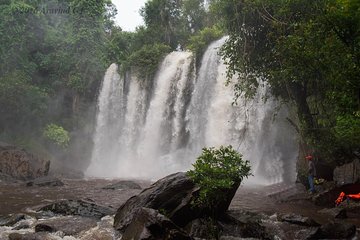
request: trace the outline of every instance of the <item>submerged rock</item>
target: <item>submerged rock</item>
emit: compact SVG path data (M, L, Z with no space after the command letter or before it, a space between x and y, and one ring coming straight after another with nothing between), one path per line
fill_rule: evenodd
M42 220L37 223L35 227L35 232L55 232L60 231L66 235L70 236L71 235L75 235L83 231L88 230L96 226L97 224L97 220L93 218L88 218L76 216L62 216L64 217L60 217L46 220Z
M142 189L140 185L132 181L128 181L124 180L125 181L120 181L116 183L103 187L103 189L117 190L120 189Z
M64 186L64 183L60 180L58 178L50 177L41 177L43 178L38 178L32 181L27 182L26 185L27 186L33 186L44 187L48 186L49 187Z
M48 174L50 165L50 161L36 157L32 154L20 148L2 143L0 143L0 172L3 174L19 180L27 180L34 179L40 177L46 176Z
M49 233L45 232L41 232L37 233L27 233L23 234L17 233L13 233L9 234L9 235L8 239L11 240L57 240L60 238L50 235Z
M96 203L84 200L64 200L62 201L50 204L40 208L39 211L50 211L57 214L66 215L76 215L86 217L90 217L99 218L104 217L104 216L113 214L115 211L114 209L96 204Z

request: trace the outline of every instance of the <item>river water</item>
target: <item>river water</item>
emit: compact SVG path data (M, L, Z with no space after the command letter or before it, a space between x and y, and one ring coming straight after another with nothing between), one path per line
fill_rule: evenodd
M106 206L110 206L116 209L128 199L133 196L141 192L141 190L135 189L120 190L102 189L106 186L118 182L120 179L89 179L87 180L61 180L66 184L60 187L28 187L21 183L6 184L0 182L0 215L4 215L12 213L24 213L33 211L38 207L53 202L65 199L90 199L98 204ZM276 213L295 213L311 217L317 220L321 223L327 221L327 218L317 213L322 208L313 204L310 200L311 196L305 190L302 186L298 185L281 183L267 186L257 185L241 185L236 194L230 206L230 210L246 210L254 212L265 213L270 215ZM139 180L133 180L143 188L150 186L152 182ZM290 196L295 196L292 201L282 201ZM358 221L354 221L360 228L360 218Z

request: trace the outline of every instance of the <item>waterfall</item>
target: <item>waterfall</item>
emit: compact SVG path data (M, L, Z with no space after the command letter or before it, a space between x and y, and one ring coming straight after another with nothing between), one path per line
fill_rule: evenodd
M112 64L106 71L98 99L98 112L96 122L96 127L94 137L94 146L92 154L92 163L86 172L90 175L106 175L108 171L108 167L113 163L112 159L116 157L116 144L121 127L123 123L124 115L124 80L118 73L118 67L116 64ZM103 153L107 153L107 157L105 159Z
M139 178L156 179L177 171L185 171L190 169L203 147L226 145L230 144L237 150L242 153L244 158L250 161L254 177L249 179L249 183L267 184L294 180L295 172L295 166L298 150L296 134L286 119L289 115L286 107L282 106L274 99L270 97L265 102L263 99L269 89L265 86L260 86L256 95L253 100L238 99L238 104L233 105L234 93L232 85L225 86L226 78L226 67L218 53L219 49L227 39L223 38L209 45L203 56L199 69L196 69L193 55L189 52L174 52L167 55L159 67L158 71L150 86L144 87L134 74L129 74L122 79L116 72L118 67L113 63L106 72L98 102L97 126L94 136L94 148L90 166L87 172L87 176L104 177Z

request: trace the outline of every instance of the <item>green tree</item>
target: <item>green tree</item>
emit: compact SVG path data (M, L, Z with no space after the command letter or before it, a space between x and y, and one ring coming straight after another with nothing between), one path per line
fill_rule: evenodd
M62 127L58 125L54 124L49 124L44 128L43 132L43 136L55 144L63 148L67 148L69 146L70 138L68 131L67 131Z
M151 0L146 2L144 7L141 10L141 15L143 18L146 26L149 30L158 34L159 38L159 43L163 43L170 46L175 49L179 42L179 36L183 30L181 22L182 21L181 14L181 0Z
M21 133L23 129L29 129L33 126L37 126L41 123L41 119L45 114L47 107L47 99L48 95L45 91L38 87L31 85L30 80L26 73L19 71L15 71L5 75L5 76L0 77L0 136L2 131L3 132Z
M237 96L244 94L249 97L253 96L259 84L263 81L269 85L274 95L295 105L301 125L302 134L309 145L323 158L341 161L345 149L341 148L337 136L334 132L340 122L338 116L348 115L354 120L346 122L359 125L359 118L355 115L359 108L359 59L359 38L360 34L358 9L360 4L355 0L309 1L302 0L296 1L274 0L268 1L262 0L252 1L218 0L213 3L213 8L217 9L223 18L224 25L229 33L229 39L223 49L223 55L228 64L228 75L229 79L237 73L236 92ZM347 155L359 146L351 139L340 140L348 142Z
M0 108L0 135L1 141L15 142L19 139L30 139L39 143L43 138L42 131L46 122L57 122L70 131L73 137L82 136L77 143L89 136L83 132L85 128L92 129L88 125L88 117L90 106L96 98L96 94L105 70L109 63L105 49L106 45L106 38L113 23L112 19L116 11L109 1L48 0L1 1L0 6ZM61 13L55 13L51 9L62 9ZM43 144L30 143L29 146L38 146ZM66 11L70 6L70 12Z
M230 146L226 147L222 146L219 148L203 148L202 152L193 165L194 169L187 172L188 176L200 187L200 193L195 203L210 209L215 209L218 203L225 200L223 193L224 190L237 189L243 179L251 175L249 161L244 161L241 154L239 153Z

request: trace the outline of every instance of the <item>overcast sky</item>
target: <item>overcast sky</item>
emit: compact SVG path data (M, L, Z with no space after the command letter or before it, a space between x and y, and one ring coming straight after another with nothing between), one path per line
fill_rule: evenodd
M143 24L142 18L139 13L140 8L144 6L147 0L112 0L113 3L116 7L118 11L115 21L124 31L134 31L136 27Z

